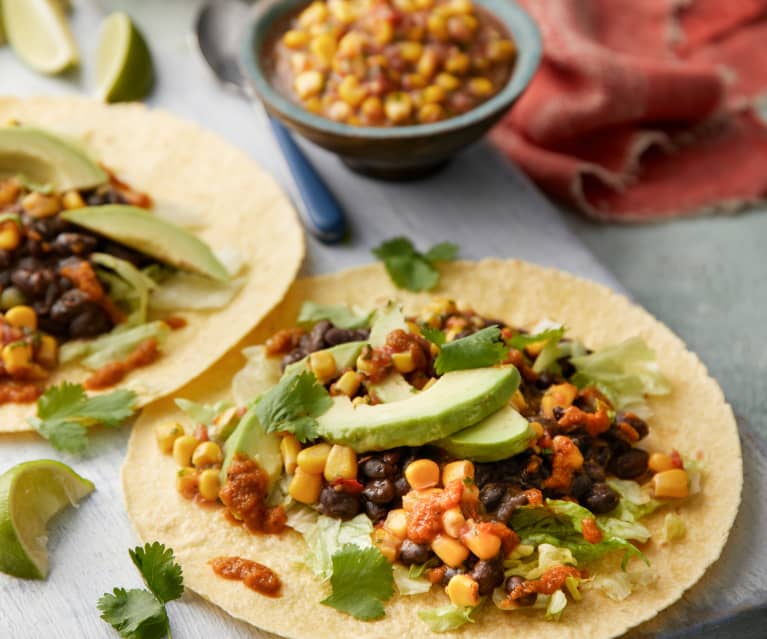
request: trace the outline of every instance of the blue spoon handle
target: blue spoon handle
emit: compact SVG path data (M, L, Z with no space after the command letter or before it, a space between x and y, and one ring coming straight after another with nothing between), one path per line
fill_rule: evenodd
M345 235L346 225L343 210L335 197L296 143L288 130L276 119L268 117L275 138L281 149L299 192L299 211L309 231L323 242L332 243L340 241Z

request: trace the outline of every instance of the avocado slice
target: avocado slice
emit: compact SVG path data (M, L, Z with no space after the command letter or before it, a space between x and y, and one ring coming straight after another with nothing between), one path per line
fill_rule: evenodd
M109 181L107 173L79 149L57 136L41 129L24 126L10 126L0 128L0 179L21 174L30 180L42 184L50 184L59 191L93 188Z
M418 392L400 373L392 372L385 379L377 383L368 383L367 388L368 392L374 395L382 403L389 403L407 399Z
M347 368L353 368L356 361L362 349L366 342L362 341L355 341L340 344L323 350L330 353L334 357L337 371L341 371ZM300 371L308 369L308 356L287 366L284 371L283 375L288 375Z
M280 437L275 433L266 433L261 425L256 413L255 407L251 407L241 420L224 445L224 459L221 470L221 484L225 483L228 470L236 453L242 454L257 462L261 468L266 472L269 479L269 488L270 492L281 476L283 464L280 448Z
M400 305L396 302L390 300L384 307L377 309L373 320L371 324L371 329L369 337L369 344L374 348L379 348L385 345L388 336L393 330L401 329L408 332L408 328Z
M519 385L520 375L514 367L499 368L481 368L447 373L428 389L400 401L375 405L353 405L348 397L334 397L332 407L318 418L319 435L330 442L348 445L358 452L386 449L401 446L416 446L444 438L453 433L476 423L505 405Z
M125 205L104 205L76 209L63 212L60 217L72 223L109 238L163 262L184 270L194 272L222 282L228 281L230 277L225 268L215 256L208 245L186 230L154 215L142 208Z
M456 458L462 458L480 462L491 462L509 458L524 451L535 436L535 432L526 419L508 404L475 425L457 432L435 443L435 445L443 449Z

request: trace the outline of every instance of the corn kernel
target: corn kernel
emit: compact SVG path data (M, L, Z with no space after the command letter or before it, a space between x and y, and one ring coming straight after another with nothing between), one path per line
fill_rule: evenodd
M402 77L403 86L409 90L418 89L425 87L427 83L427 79L420 75L421 74L407 74Z
M19 246L21 239L20 231L17 224L12 220L0 225L0 249L8 251L14 250Z
M42 218L49 217L58 213L61 209L61 203L59 197L55 195L45 195L37 191L27 194L23 199L21 203L26 212L31 216L37 218Z
M374 122L379 121L383 118L384 114L383 104L379 97L371 96L364 100L361 106L361 114L368 120Z
M370 404L370 400L368 396L367 395L365 396L360 396L353 398L352 403L353 406L366 405Z
M431 544L431 548L440 559L447 565L454 568L458 567L469 557L469 550L459 541L449 536L440 534L435 537Z
M298 22L302 27L306 27L326 21L329 12L327 7L323 2L316 0L300 13L298 18Z
M476 507L479 501L479 495L480 491L476 483L471 482L469 483L465 482L461 498L461 507L466 512L472 512Z
M446 73L441 73L436 76L435 82L446 91L454 91L460 87L460 80L453 75Z
M501 547L501 539L494 534L473 527L462 535L461 540L467 546L469 550L481 560L488 560L497 556Z
M454 538L459 538L466 524L466 521L464 515L458 507L452 508L444 512L441 519L443 528L446 534Z
M192 457L192 462L195 467L200 468L222 463L223 459L223 453L221 448L217 443L210 441L206 441L199 444L194 450Z
M490 59L495 62L507 62L514 58L516 54L516 48L513 42L509 40L500 39L491 41L487 47L487 54Z
M427 20L427 28L431 36L436 39L443 41L448 39L449 35L446 18L444 16L437 13L431 13Z
M174 459L179 466L183 467L187 467L191 465L193 452L194 452L199 442L193 435L182 435L174 441L172 450Z
M327 108L327 116L332 120L339 122L346 122L352 114L352 108L348 103L341 101L335 101ZM331 374L330 378L332 378Z
M298 74L312 69L312 65L310 57L307 53L301 52L291 54L290 59L290 66L293 74Z
M70 210L81 208L85 207L85 203L78 191L72 190L65 193L62 198L62 204L65 209Z
M655 474L652 479L653 485L654 496L658 498L686 498L689 494L689 480L686 470L675 468Z
M361 56L363 52L364 42L363 36L357 32L353 31L344 35L338 43L338 53L345 57L352 57Z
M479 584L473 578L466 574L457 574L452 577L445 589L445 591L453 605L461 607L472 607L478 605L479 601Z
M426 103L418 110L418 120L422 123L434 123L444 118L444 109L439 104L431 103Z
M185 467L178 470L176 481L176 490L185 497L190 498L197 492L199 476L195 469L189 467Z
M650 454L648 461L648 468L654 473L658 473L670 470L674 468L672 459L670 455L663 453L656 453L658 452Z
M447 19L447 29L449 36L453 41L465 44L469 43L472 39L475 31L477 29L478 23L475 17L471 15L453 15Z
M577 389L574 385L567 383L553 385L548 388L541 400L541 411L544 416L549 418L553 418L553 409L556 407L564 408L571 405L577 395Z
M306 31L295 29L291 29L286 32L283 37L283 42L288 48L298 49L304 47L309 43L310 37Z
M166 422L158 425L155 429L155 435L158 446L162 453L166 454L170 454L173 450L174 443L184 432L183 428L177 423L173 422Z
M494 91L494 85L488 78L480 77L475 77L470 80L468 84L469 93L477 97L489 97Z
M426 78L431 78L434 74L436 72L439 61L438 57L435 51L431 49L427 49L423 54L418 62L416 69L419 74L420 75Z
M434 0L414 0L415 7L420 10L427 10L433 7L434 3Z
M355 395L359 389L361 382L361 378L359 374L350 370L342 374L340 378L331 386L331 394L342 394L351 397Z
M421 43L412 41L399 43L399 52L402 59L408 62L417 62L421 57L423 50Z
M460 75L466 73L470 67L471 61L468 55L464 53L458 53L449 56L445 62L445 69L447 72Z
M367 91L365 87L361 85L359 79L355 76L350 75L344 78L338 86L338 92L340 97L348 104L354 107L358 106L366 97Z
M330 444L322 442L301 450L297 456L297 466L305 472L320 475L323 473L331 448Z
M429 459L419 459L410 463L405 469L405 476L410 486L416 490L421 490L437 486L440 479L440 471L437 463Z
M21 186L17 178L10 178L0 182L0 206L11 204L16 200L21 190Z
M388 21L385 21L376 23L374 30L374 40L379 45L384 45L390 43L394 37L394 27L392 23Z
M385 528L400 539L404 540L407 535L408 516L406 511L400 508L389 511L385 520L384 525Z
M320 383L325 384L336 375L336 364L334 356L329 351L323 350L309 354L309 367L312 372ZM344 105L347 109L349 105ZM343 103L335 103L338 104L345 104Z
M301 449L301 444L293 434L287 434L281 438L280 449L286 474L290 475L294 474L297 466L297 457Z
M37 329L37 315L32 307L24 305L19 305L13 307L6 312L4 317L6 322L12 326L29 329L33 331Z
M344 24L351 24L358 17L358 13L351 2L342 0L328 3L331 12L338 21Z
M409 119L412 112L412 102L410 97L407 93L401 92L394 92L387 95L385 100L384 107L386 116L394 123L402 123Z
M33 354L31 344L23 340L19 340L5 345L2 350L2 358L4 366L7 372L12 375L25 369L32 363L32 358Z
M397 559L402 540L391 532L385 528L377 528L373 531L372 538L372 542L381 552L385 556L389 562L394 563Z
M351 447L340 445L333 445L328 453L323 472L325 478L328 482L332 482L338 479L355 479L357 476L357 470L358 466L356 453Z
M325 80L323 74L315 69L301 72L297 75L294 81L294 88L299 98L306 99L318 95L323 89Z
M289 495L297 501L306 504L313 504L318 501L322 487L322 476L319 474L308 473L298 466L288 488Z
M44 367L50 369L52 369L56 367L58 363L58 344L55 337L48 335L41 335L35 356L36 361Z
M207 501L215 501L218 499L220 490L220 472L215 469L205 469L200 475L198 481L198 488L200 496Z
M310 46L310 50L319 60L323 66L323 67L328 68L332 65L333 57L336 53L337 45L335 39L328 33L324 33L312 39Z
M445 465L442 471L442 480L443 486L447 487L449 483L455 480L474 479L474 472L475 474L474 464L468 460L453 461Z
M415 370L416 365L411 350L392 354L391 357L394 368L399 372L405 374L409 373Z

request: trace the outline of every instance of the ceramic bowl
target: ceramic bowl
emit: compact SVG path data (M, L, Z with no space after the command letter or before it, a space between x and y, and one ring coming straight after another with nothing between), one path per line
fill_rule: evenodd
M511 0L474 0L496 16L505 26L515 43L518 50L514 68L505 87L490 99L464 114L434 123L403 126L381 127L355 126L333 121L310 112L278 91L270 82L267 49L272 29L284 23L285 17L307 4L307 0L260 0L246 27L241 54L241 64L248 85L262 101L268 112L292 129L318 145L335 153L354 170L382 179L411 179L430 173L444 164L458 152L479 139L509 110L529 84L538 66L542 48L540 34L536 25L529 15Z

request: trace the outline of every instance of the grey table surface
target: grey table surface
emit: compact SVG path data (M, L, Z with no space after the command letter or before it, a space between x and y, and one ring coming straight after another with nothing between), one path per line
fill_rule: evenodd
M704 219L637 228L595 225L553 206L524 177L482 143L461 156L441 174L416 184L381 184L353 174L320 149L308 151L351 215L352 237L350 243L330 249L310 239L304 273L325 272L369 261L369 249L383 237L403 233L424 245L448 239L460 244L463 258L517 257L568 270L629 293L679 334L698 352L722 385L743 427L747 501L723 558L700 585L655 622L639 629L631 637L676 636L751 639L767 637L767 613L751 606L767 600L767 561L760 532L767 529L766 446L758 433L767 437L766 399L762 389L767 375L767 333L763 318L767 311L767 262L764 257L767 217L756 212L732 218ZM51 457L68 462L97 484L97 491L80 506L56 519L50 534L51 574L46 582L24 582L0 575L0 639L83 638L116 636L98 617L94 602L114 586L137 587L141 583L126 553L138 541L125 515L117 476L128 437L128 430L97 434L87 455L79 459L61 455L32 436L0 438L0 471L22 460ZM266 129L248 104L217 89L189 43L188 30L196 4L185 0L79 1L73 19L85 59L84 70L62 78L41 78L21 66L7 49L0 50L0 94L24 95L88 93L96 29L103 9L128 9L146 31L155 54L159 83L149 103L200 123L246 151L288 188L287 172ZM249 626L238 622L191 593L169 608L175 638L240 638L265 636ZM719 612L735 613L742 608L745 613L716 621Z

